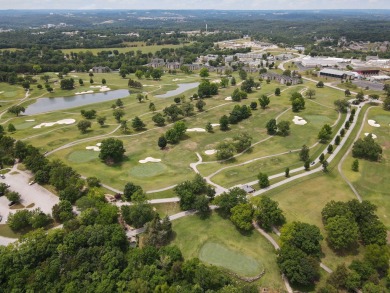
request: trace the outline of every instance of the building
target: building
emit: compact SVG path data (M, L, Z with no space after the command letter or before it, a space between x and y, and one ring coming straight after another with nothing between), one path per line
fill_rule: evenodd
M365 67L367 68L361 67L363 68L355 68L354 71L355 72L365 77L369 76L378 75L379 75L380 70L377 68L371 68Z
M147 66L155 68L164 67L166 63L165 64L165 60L160 58L155 58L151 60L151 63L147 64Z
M260 75L263 80L277 81L281 84L285 84L294 85L299 84L301 83L301 79L299 78L282 75L274 73L264 73Z
M352 61L349 59L330 57L316 57L306 56L301 59L301 62L302 66L309 68L322 67L332 67L339 66L344 67Z
M111 71L109 67L105 66L96 66L98 67L93 67L90 71L90 72L92 71L94 73L107 73Z
M339 79L346 79L347 77L347 73L343 71L335 69L322 69L319 73L318 75L321 77L327 77Z
M180 69L181 64L178 62L168 62L167 64L166 62L166 67L170 70L175 70Z

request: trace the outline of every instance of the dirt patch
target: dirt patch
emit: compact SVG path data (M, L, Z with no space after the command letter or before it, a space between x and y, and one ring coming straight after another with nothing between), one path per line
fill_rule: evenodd
M184 146L185 148L191 150L191 151L195 151L197 149L198 145L196 142L187 142Z

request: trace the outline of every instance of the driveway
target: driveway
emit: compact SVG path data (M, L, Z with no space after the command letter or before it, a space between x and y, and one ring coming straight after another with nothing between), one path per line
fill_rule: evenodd
M34 205L31 209L39 208L45 213L51 214L52 207L59 202L59 198L55 195L41 186L37 184L30 185L28 184L31 180L31 176L26 172L20 171L13 167L13 171L9 173L5 174L5 179L0 179L0 183L6 183L10 185L9 190L18 192L21 196L21 204L27 206L34 203ZM17 210L12 210L8 208L9 201L4 195L0 199L0 214L3 218L1 222L3 225L7 220L10 212L14 212Z

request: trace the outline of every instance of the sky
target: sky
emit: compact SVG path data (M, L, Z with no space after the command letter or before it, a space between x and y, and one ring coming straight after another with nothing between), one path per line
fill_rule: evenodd
M390 0L83 0L11 0L0 0L0 9L94 9L206 9L241 10L282 10L319 9L390 9Z

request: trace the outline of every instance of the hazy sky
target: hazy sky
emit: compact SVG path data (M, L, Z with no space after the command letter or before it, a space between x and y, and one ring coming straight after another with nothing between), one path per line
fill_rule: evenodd
M277 10L310 9L390 9L390 0L188 0L95 0L67 0L63 1L59 0L0 0L0 9L231 9L266 10L273 9Z

